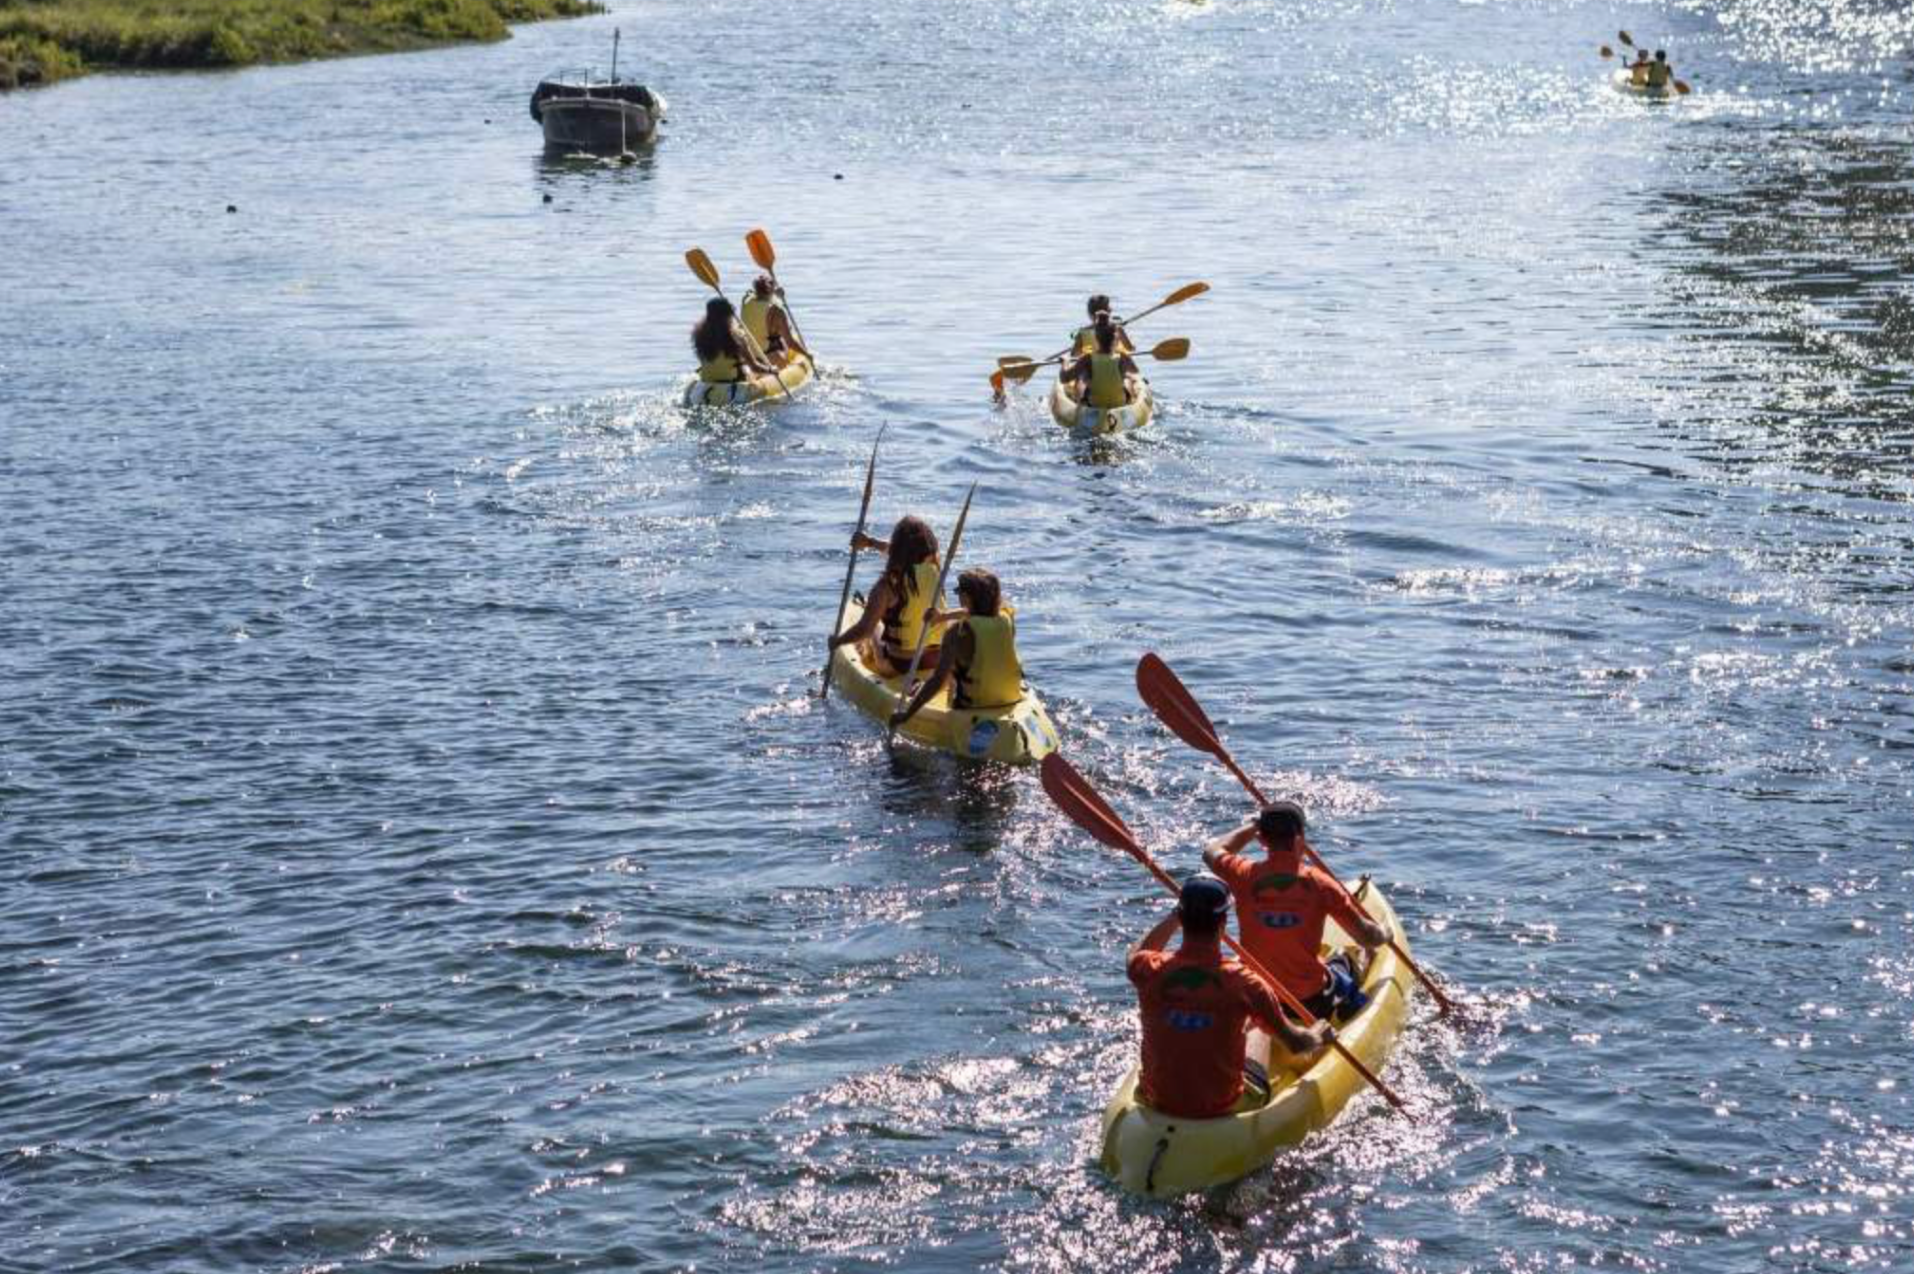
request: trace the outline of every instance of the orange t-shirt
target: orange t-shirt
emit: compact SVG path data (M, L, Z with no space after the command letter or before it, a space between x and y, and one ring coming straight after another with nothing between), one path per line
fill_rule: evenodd
M1355 935L1364 917L1327 875L1314 866L1303 864L1298 853L1258 859L1239 854L1220 855L1214 865L1215 874L1229 886L1237 909L1240 936L1245 949L1301 1001L1321 992L1328 973L1318 955L1326 920L1333 916L1346 931Z
M1246 1021L1253 1018L1273 1032L1280 1012L1275 996L1266 983L1235 960L1223 960L1217 939L1193 939L1186 934L1177 952L1143 950L1130 957L1127 974L1137 990L1142 1024L1141 1101L1162 1113L1187 1118L1209 1118L1228 1113L1242 1095Z

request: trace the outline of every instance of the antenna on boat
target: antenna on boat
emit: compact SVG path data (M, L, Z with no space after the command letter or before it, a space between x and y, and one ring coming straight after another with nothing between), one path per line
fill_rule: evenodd
M614 28L614 48L611 66L611 80L613 84L617 83L617 74L616 76L619 45L621 33L619 29Z

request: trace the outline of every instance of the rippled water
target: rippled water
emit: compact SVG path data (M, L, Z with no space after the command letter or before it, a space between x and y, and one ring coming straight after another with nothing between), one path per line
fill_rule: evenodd
M206 76L97 78L0 105L0 1267L35 1270L639 1269L1889 1270L1914 1263L1912 724L1914 460L1909 13L1889 0L1593 6L1555 0L865 5L724 0L523 29L508 45ZM1093 1169L1097 1114L1135 1048L1121 952L1161 908L1147 878L1067 825L1027 776L884 749L874 724L814 691L868 446L887 422L875 519L916 509L947 527L970 480L981 482L962 556L997 568L1019 608L1025 657L1078 763L1176 867L1245 805L1230 780L1156 727L1130 685L1144 648L1179 667L1255 773L1312 805L1329 860L1388 887L1423 958L1477 1008L1466 1024L1418 1015L1390 1071L1418 1119L1362 1102L1327 1136L1235 1187L1167 1206L1125 1198ZM994 411L983 378L998 353L1051 351L1096 286L1132 312L1195 277L1215 290L1138 331L1192 337L1196 355L1155 375L1165 414L1142 436L1089 451L1060 436L1033 391ZM680 254L702 243L734 286L751 272L742 233L768 227L801 323L834 371L820 393L774 416L690 419L673 405L701 292ZM543 70L601 58L612 26L675 111L664 142L628 170L546 162L523 102ZM1671 53L1697 94L1660 109L1612 93L1594 49L1620 24Z

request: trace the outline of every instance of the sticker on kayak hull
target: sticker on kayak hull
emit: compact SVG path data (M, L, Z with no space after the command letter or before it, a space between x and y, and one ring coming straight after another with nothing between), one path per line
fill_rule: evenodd
M978 757L986 755L992 747L1001 727L997 719L985 718L974 722L969 734L967 749L971 756Z

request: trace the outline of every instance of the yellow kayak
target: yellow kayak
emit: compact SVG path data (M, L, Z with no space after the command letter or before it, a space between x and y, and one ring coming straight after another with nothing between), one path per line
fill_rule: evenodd
M1230 1182L1264 1166L1282 1149L1300 1144L1309 1134L1332 1123L1350 1099L1367 1088L1366 1080L1331 1048L1301 1073L1283 1063L1288 1054L1258 1030L1249 1031L1250 1057L1268 1067L1271 1099L1258 1110L1206 1120L1169 1117L1140 1104L1135 1095L1140 1072L1133 1067L1105 1110L1100 1166L1131 1192L1165 1198ZM1361 984L1371 1003L1337 1031L1338 1039L1379 1076L1393 1050L1406 1017L1414 977L1392 950L1383 946L1376 955ZM1406 952L1408 944L1392 908L1379 891L1365 883L1357 896L1371 916L1390 928ZM1356 945L1332 920L1324 931L1324 954Z
M781 366L777 376L758 375L735 382L712 383L695 380L687 387L683 399L684 406L735 406L782 401L813 379L815 369L811 359L793 350L784 350L781 356Z
M1613 74L1612 83L1617 90L1632 96L1651 101L1668 101L1676 97L1677 91L1673 86L1672 79L1669 84L1657 87L1634 83L1630 71L1618 70Z
M1014 764L1034 764L1060 746L1057 733L1038 695L1025 683L1023 698L1007 707L964 709L952 707L950 687L946 686L897 732L912 741L964 757ZM883 724L904 703L902 677L882 677L873 666L876 657L870 640L838 646L832 654L833 682L847 699ZM854 627L863 614L863 599L858 597L846 608L844 628Z
M1119 408L1101 409L1087 406L1074 396L1062 380L1056 382L1049 396L1049 404L1053 417L1059 425L1081 436L1093 436L1127 432L1147 424L1154 414L1153 394L1148 381L1138 377L1136 398Z

